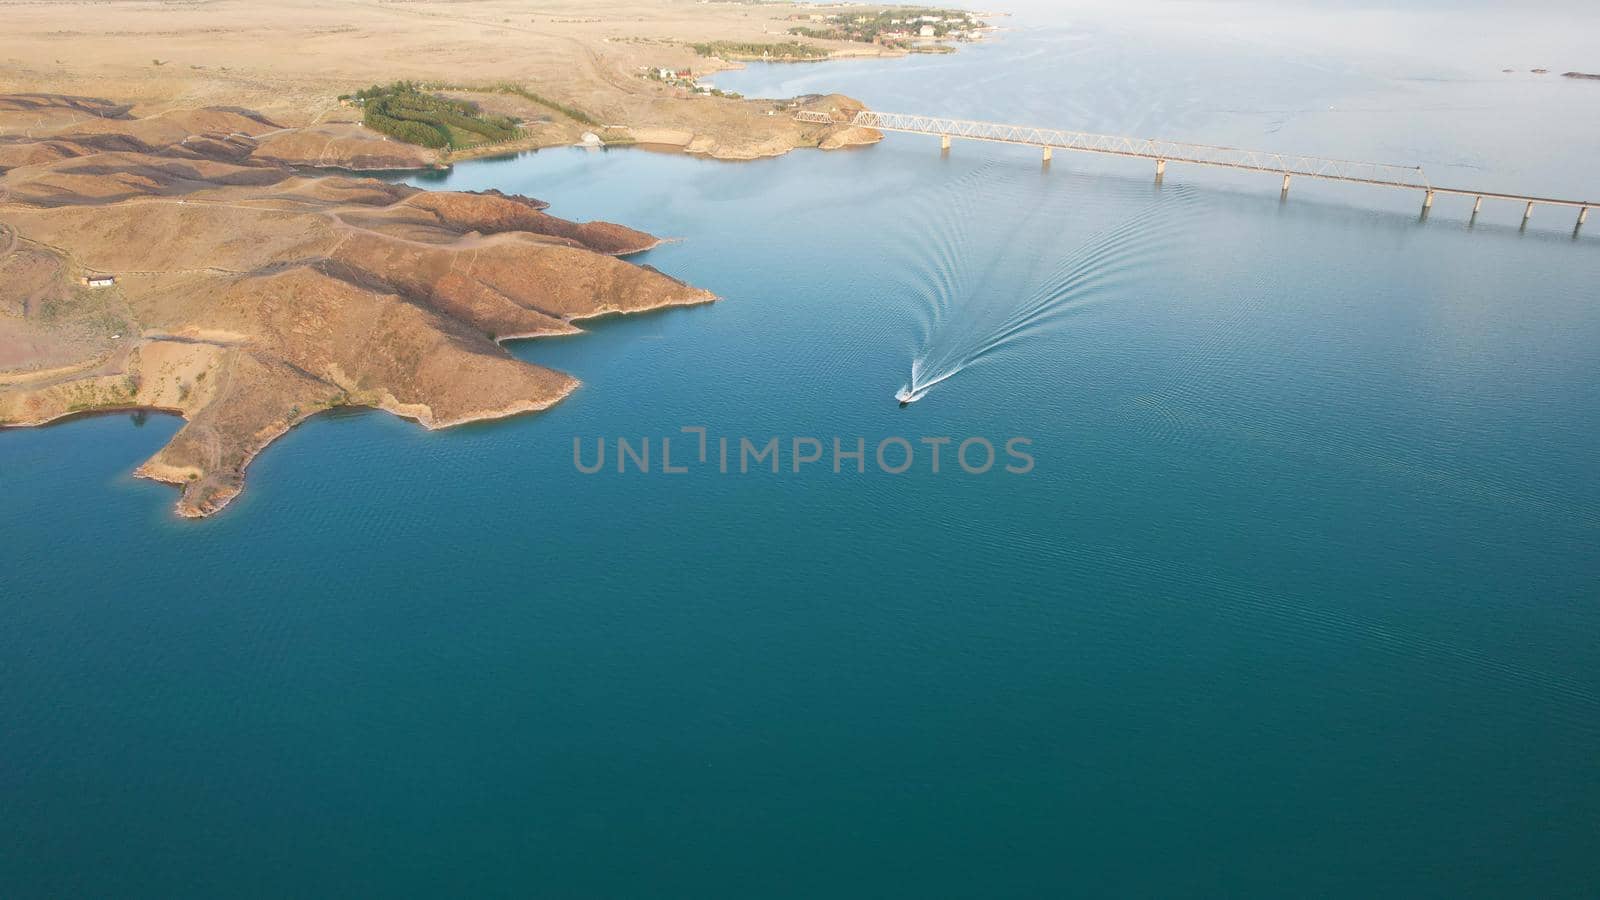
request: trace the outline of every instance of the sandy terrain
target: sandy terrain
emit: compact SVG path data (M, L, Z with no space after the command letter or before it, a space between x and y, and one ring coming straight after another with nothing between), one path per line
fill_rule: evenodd
M791 40L789 15L817 10L782 4L702 3L691 0L558 0L531 5L513 0L466 0L462 2L310 2L127 0L120 2L0 2L0 92L42 92L117 99L142 116L209 106L238 106L258 111L273 122L295 127L359 121L359 110L341 106L337 96L372 84L404 79L478 87L509 83L523 86L612 128L609 137L671 143L724 158L752 158L818 144L817 133L799 127L773 104L685 94L685 90L637 77L646 66L713 72L734 64L696 55L687 43L717 40L769 43ZM501 96L498 104L531 122L531 144L570 143L596 127L539 104ZM326 135L285 137L285 160L326 158ZM831 41L809 41L842 55L890 53L873 45Z

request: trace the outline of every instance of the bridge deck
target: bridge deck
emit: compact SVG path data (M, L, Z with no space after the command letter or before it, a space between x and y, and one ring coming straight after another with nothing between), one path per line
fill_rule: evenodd
M796 114L798 121L818 124L844 124L886 131L913 133L1154 160L1159 163L1174 162L1270 173L1287 177L1302 177L1418 190L1433 194L1446 194L1584 209L1600 204L1594 201L1529 196L1509 193L1431 186L1421 166L1355 161L1153 139L1143 139L996 123L864 110L842 123L825 112L803 111Z

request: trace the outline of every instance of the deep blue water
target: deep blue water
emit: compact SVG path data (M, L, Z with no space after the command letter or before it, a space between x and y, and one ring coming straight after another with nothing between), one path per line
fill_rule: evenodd
M1158 187L1142 163L1059 156L1048 172L1025 150L894 137L868 150L732 164L640 151L557 150L460 166L427 187L518 191L549 200L559 216L611 219L680 239L640 259L725 297L711 306L595 323L585 336L519 344L513 353L581 377L584 387L549 413L433 434L379 412L316 418L261 454L242 498L212 521L175 520L171 490L130 476L179 426L173 418L100 417L0 437L0 893L7 897L458 893L555 897L1204 895L1593 896L1600 870L1600 244L1553 210L1519 231L1517 210L1491 207L1472 227L1448 200L1419 222L1416 196L1299 183L1282 203L1274 180L1172 168ZM1294 53L1241 63L1235 47L1187 47L1089 26L1035 30L1025 18L1004 40L952 56L726 72L716 82L757 95L840 89L882 107L1423 163L1436 180L1567 195L1600 194L1578 163L1600 125L1600 88L1404 69ZM820 464L784 472L577 473L572 441L673 436L675 463L692 452L685 425L730 437L867 441L867 473ZM887 437L1030 438L1033 472L877 472L870 448ZM918 355L960 356L998 334L1009 337L905 410L891 400ZM1534 147L1491 124L1565 111L1564 130Z

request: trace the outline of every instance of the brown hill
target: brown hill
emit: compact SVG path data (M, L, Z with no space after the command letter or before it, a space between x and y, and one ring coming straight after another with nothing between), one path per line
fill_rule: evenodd
M540 201L497 193L434 193L359 177L307 177L257 153L272 123L240 110L201 110L142 120L101 101L61 97L0 97L0 113L79 115L73 127L41 139L14 135L0 144L0 425L35 425L80 413L120 409L166 409L188 422L138 474L181 486L180 514L199 517L217 511L239 493L250 459L277 436L317 412L341 405L375 406L435 428L547 408L577 387L569 376L518 361L497 344L503 339L575 332L583 317L711 301L713 295L617 257L656 245L651 235L610 223L577 223L551 216ZM95 287L84 279L106 277L115 284Z

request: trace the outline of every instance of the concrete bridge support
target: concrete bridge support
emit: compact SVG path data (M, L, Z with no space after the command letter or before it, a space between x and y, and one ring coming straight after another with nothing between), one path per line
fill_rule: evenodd
M1286 195L1289 191L1291 180L1291 174L1285 174L1282 181L1281 194Z
M1039 148L1047 163L1056 148L1156 161L1157 184L1163 178L1168 161L1259 172L1275 171L1281 176L1297 175L1322 180L1380 185L1402 190L1424 190L1423 215L1432 207L1436 193L1474 198L1474 216L1480 211L1483 198L1525 203L1524 222L1531 218L1532 205L1539 203L1581 210L1597 206L1600 202L1432 186L1419 166L1402 166L1309 157L1288 157L1266 152L1187 144L1171 141L1098 134L867 110L860 110L849 122L854 126L879 130L940 136L942 149L948 154L953 136ZM839 125L835 115L819 110L802 110L795 113L796 121L812 125ZM1282 187L1287 190L1292 179L1286 176Z
M1586 222L1589 209L1588 207L1581 207L1576 222L1577 227L1581 228Z

